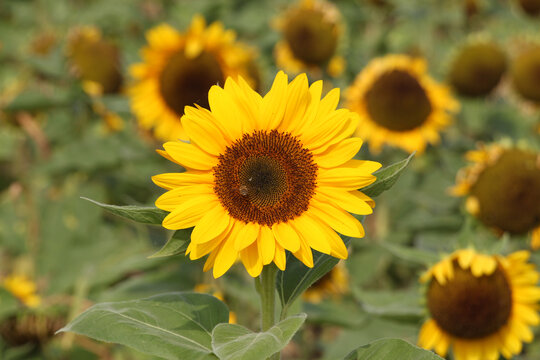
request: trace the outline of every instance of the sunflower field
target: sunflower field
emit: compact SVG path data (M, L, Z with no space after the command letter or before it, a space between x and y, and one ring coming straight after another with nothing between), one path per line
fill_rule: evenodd
M540 0L0 0L0 360L267 360L539 360L540 351Z

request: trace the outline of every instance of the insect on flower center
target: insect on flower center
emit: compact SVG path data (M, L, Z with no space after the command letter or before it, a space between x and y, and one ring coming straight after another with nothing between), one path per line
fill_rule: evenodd
M172 56L162 72L159 81L160 91L167 106L178 115L183 115L185 106L197 104L208 109L208 92L212 85L222 84L224 80L224 76L220 65L217 59L211 54L206 52L202 52L197 56L193 58L189 58L181 51Z
M505 151L493 165L485 169L479 176L476 182L471 189L471 193L478 201L480 210L478 214L479 219L487 225L493 227L516 234L528 232L540 224L540 156L536 153L515 149Z
M309 9L297 9L289 18L285 26L284 32L285 38L294 56L306 63L312 65L321 65L329 61L334 54L337 46L337 32L333 23L329 22L324 19L324 14L318 11Z
M502 269L500 265L491 275L476 277L468 269L464 270L454 260L453 264L454 274L453 279L442 285L434 278L431 282L427 294L427 304L431 315L441 329L454 336L466 339L475 339L487 336L496 332L507 323L511 313L512 305L512 296L510 287Z
M303 147L298 139L287 133L283 133L273 130L269 132L259 131L245 135L230 146L226 150L219 158L219 162L214 169L215 185L214 190L223 205L232 217L245 222L253 222L269 226L279 222L285 222L300 215L308 209L309 202L314 193L316 186L317 167L313 160L311 152Z
M407 72L400 70L393 70L383 74L377 78L365 96L365 100L368 112L371 118L379 125L393 131L408 131L419 127L426 121L432 110L431 103L424 89L416 78Z

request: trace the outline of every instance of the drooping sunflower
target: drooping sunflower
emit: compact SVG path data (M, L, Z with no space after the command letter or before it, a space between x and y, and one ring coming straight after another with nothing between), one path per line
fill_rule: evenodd
M255 52L243 44L235 41L236 35L232 30L225 30L221 22L215 22L207 26L202 16L195 16L189 28L185 33L181 33L165 23L149 30L146 35L148 46L142 49L141 54L144 62L130 66L130 72L136 82L129 91L132 99L132 109L141 127L152 130L158 139L167 140L186 139L186 133L181 125L180 119L184 112L184 107L196 104L205 108L209 107L207 96L211 86L224 83L226 78L242 76L252 86L256 87L257 73L254 63Z
M487 39L475 39L464 45L458 52L453 59L448 76L449 82L452 86L460 95L472 97L485 96L492 92L499 83L506 69L507 63L505 52L496 43Z
M540 74L540 44L530 44L522 49L515 57L512 62L511 71L512 84L514 89L522 98L535 103L540 103L540 81L538 81L538 74Z
M3 281L3 287L11 293L23 303L29 307L37 307L41 303L41 299L36 292L37 288L35 283L25 276L21 275L11 275L6 277Z
M534 265L527 262L530 253L526 251L515 252L505 257L478 253L472 249L461 249L448 256L428 270L421 278L421 282L427 284L426 301L430 317L421 327L418 344L427 349L433 349L444 358L451 347L455 360L498 360L500 355L509 358L522 352L522 342L531 342L534 337L530 327L540 323L540 318L537 312L540 295L540 289L537 285L540 275L536 270Z
M286 268L285 250L289 251L307 266L313 267L312 249L343 259L347 257L347 249L337 232L347 236L358 238L365 236L362 224L348 212L361 215L371 213L374 203L368 196L357 190L375 181L373 174L381 165L376 162L352 159L361 147L362 139L350 137L354 132L358 122L357 116L346 109L336 109L339 99L339 89L333 89L321 100L322 80L308 86L307 75L301 74L289 83L286 75L279 71L269 92L262 98L239 76L238 81L228 77L224 87L212 86L208 95L209 109L186 106L182 122L190 141L174 141L165 143L160 154L184 167L187 172L163 174L152 177L154 182L168 191L156 200L156 207L171 212L163 221L163 227L170 229L181 229L194 227L186 254L193 260L209 254L203 270L213 269L214 278L223 275L239 257L250 275L254 277L259 275L264 265L274 262L280 270Z
M303 71L318 71L325 69L330 76L338 76L343 72L345 65L344 59L337 54L338 45L343 32L340 12L335 5L326 1L308 0L302 0L297 4L292 6L275 22L276 28L283 33L283 39L275 45L275 55L278 66L291 73L299 73Z
M349 276L346 268L343 262L339 262L335 267L312 285L303 293L303 297L306 301L314 303L319 303L325 298L330 297L339 298L349 290Z
M91 95L98 95L114 93L118 93L121 89L123 81L123 77L121 71L119 50L116 45L111 42L104 39L99 29L91 26L72 29L68 37L67 54L71 67L71 71L82 80L84 90Z
M478 150L471 151L466 154L466 159L474 164L460 170L457 177L456 186L452 189L452 193L457 196L467 196L466 209L486 225L499 231L517 235L532 232L532 245L534 249L540 248L540 154L531 150L514 147L507 147L497 144L493 144L488 146L480 145Z
M383 144L387 144L399 147L409 152L416 151L422 154L428 142L434 144L440 140L439 131L451 122L451 114L459 109L459 104L452 96L448 88L435 82L426 72L426 64L424 60L403 55L389 55L373 60L359 73L354 82L346 91L346 107L360 114L360 123L356 134L369 142L370 150L379 152Z

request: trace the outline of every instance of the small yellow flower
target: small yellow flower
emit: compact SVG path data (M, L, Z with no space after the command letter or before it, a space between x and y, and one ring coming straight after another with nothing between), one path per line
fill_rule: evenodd
M478 150L469 151L465 158L473 164L466 167L458 173L456 184L451 191L455 196L467 196L466 209L488 226L502 232L508 232L512 234L520 234L532 232L532 245L534 249L540 248L540 154L533 151L514 147L507 147L497 144L486 146L480 144Z
M26 277L21 275L10 275L3 280L3 284L4 288L10 292L28 307L36 307L40 305L41 301L40 297L36 293L36 284Z
M356 134L369 142L370 150L379 152L383 144L387 144L399 147L409 152L417 151L422 153L428 143L435 144L439 142L439 131L452 121L451 113L456 112L459 108L459 104L451 95L447 87L437 84L426 72L426 64L424 60L403 55L389 55L372 60L359 74L354 82L346 91L346 107L360 114L360 123Z
M315 72L325 68L329 75L336 77L342 73L345 67L345 61L342 57L337 55L338 44L343 31L343 26L340 13L336 6L327 1L309 0L302 0L297 4L290 7L276 22L276 27L283 33L283 39L275 45L276 64L288 72L296 74L305 71Z
M198 105L208 109L208 92L211 86L218 84L222 85L227 77L235 79L241 75L253 88L258 88L259 75L255 63L255 52L241 43L235 41L236 35L232 30L224 30L222 22L215 22L207 26L202 16L194 16L190 28L183 34L167 24L158 25L147 32L146 37L149 44L140 51L144 62L130 66L130 72L136 82L130 89L132 109L141 127L153 130L155 136L162 140L187 139L179 118L184 114L184 107Z
M540 275L536 270L534 265L527 262L530 253L526 251L515 252L506 257L478 253L472 249L461 249L446 257L430 269L421 277L421 281L427 284L426 301L430 317L421 327L418 344L427 349L433 349L444 358L451 348L454 360L498 360L500 355L508 359L522 352L522 342L531 342L534 336L530 327L540 324L540 318L537 311L540 298L540 289L537 285Z
M307 76L303 73L289 83L286 75L279 71L269 92L263 97L253 91L240 76L238 82L228 77L224 87L213 86L208 93L209 110L187 106L181 122L191 142L179 141L166 142L160 154L185 168L186 172L155 175L152 181L169 191L157 198L156 207L171 212L163 221L163 227L170 229L181 229L194 227L187 253L193 261L209 254L204 267L205 271L213 267L214 278L223 275L239 257L250 275L256 277L261 273L263 266L274 262L279 269L285 269L286 263L285 251L289 251L307 266L313 267L312 249L342 259L348 256L347 248L336 232L359 239L365 235L361 222L349 213L364 215L372 213L373 200L358 190L374 182L373 172L381 167L377 162L353 159L363 143L359 138L349 138L355 131L358 119L355 114L346 109L335 110L339 100L339 89L333 89L321 100L322 80L308 86Z

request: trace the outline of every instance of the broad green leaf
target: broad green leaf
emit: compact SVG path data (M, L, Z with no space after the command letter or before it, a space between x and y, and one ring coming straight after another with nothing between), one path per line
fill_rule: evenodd
M220 323L228 323L229 311L225 304L214 297L206 294L183 292L176 292L138 300L98 304L87 310L66 326L59 332L73 332L90 337L97 340L125 345L144 353L172 360L183 359L204 360L217 358L212 353L212 329Z
M120 206L105 204L99 202L88 198L82 197L82 199L89 201L97 205L114 214L134 221L139 223L155 225L161 225L162 221L169 213L155 207L143 207L130 205L126 206Z
M17 298L4 288L0 287L0 321L4 318L15 314L20 308L20 304Z
M192 228L188 229L183 229L175 231L173 235L161 249L149 257L150 258L164 257L176 255L180 254L185 253L189 244L192 230Z
M212 334L212 346L214 353L218 356L220 360L243 360L264 359L282 350L305 321L307 314L298 314L281 321L265 332L255 333L248 329L242 326L234 324L220 324L215 327Z
M56 89L52 94L46 94L42 92L33 90L24 92L20 94L4 108L7 111L35 110L51 108L61 106L66 106L70 104L73 94L61 89Z
M417 320L425 315L425 310L421 303L421 293L418 288L414 287L404 290L371 290L369 291L356 288L352 288L355 296L361 303L361 307L366 313L378 316L400 320L410 319Z
M378 178L374 183L360 190L363 191L362 192L371 197L375 197L379 195L385 191L390 189L394 185L408 165L410 161L415 154L415 151L410 156L403 160L381 169L373 174Z
M295 299L314 283L330 271L339 261L339 259L331 256L314 251L313 257L314 261L314 265L311 269L294 257L291 253L287 253L286 266L285 271L278 271L277 280L277 288L282 307L285 312ZM350 238L346 237L344 240L346 247L350 242Z
M385 242L380 244L382 248L386 249L388 251L398 258L413 263L421 265L428 266L436 262L439 258L436 253L424 250L418 248L408 247L397 244Z
M382 339L360 347L349 354L347 356L344 360L415 360L442 360L442 358L430 351L425 350L411 344L403 340L397 339Z

